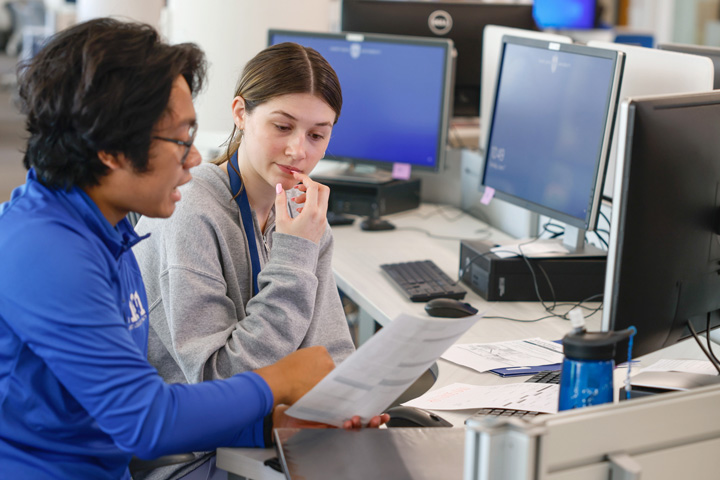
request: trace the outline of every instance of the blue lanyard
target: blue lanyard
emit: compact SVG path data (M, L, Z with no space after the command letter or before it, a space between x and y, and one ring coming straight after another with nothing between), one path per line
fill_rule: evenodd
M253 282L253 296L257 294L259 290L257 279L258 274L261 268L251 209L245 188L243 188L243 182L238 173L239 172L237 151L230 158L231 167L227 168L230 180L232 194L236 201L239 207L244 230L245 230L251 262L251 266Z

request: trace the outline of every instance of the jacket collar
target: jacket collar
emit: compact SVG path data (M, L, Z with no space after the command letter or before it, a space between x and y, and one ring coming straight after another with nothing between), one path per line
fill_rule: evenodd
M81 189L77 187L73 187L68 191L61 189L50 189L59 201L66 204L69 210L77 216L106 246L117 261L123 253L129 250L136 244L150 235L141 236L137 234L129 221L125 217L114 227L109 223L93 200ZM37 175L33 168L28 173L28 179L37 180Z

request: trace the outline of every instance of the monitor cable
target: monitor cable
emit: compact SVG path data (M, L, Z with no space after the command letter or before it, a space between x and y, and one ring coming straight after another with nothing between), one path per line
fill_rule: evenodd
M687 325L693 337L702 351L706 356L718 372L720 376L720 366L714 357L705 347L702 343L698 335L693 326L691 321L688 320Z
M711 323L711 316L712 316L711 312L708 312L706 318L706 339L709 352L716 365L720 365L720 361L714 353L712 349L712 341L710 337Z
M461 237L437 235L427 230L417 227L399 227L395 230L402 231L413 231L423 233L431 238L442 240L448 240L459 241L468 239L468 237L464 236ZM484 233L484 236L480 236L476 238L471 238L474 240L485 240L490 238L490 232L484 229L480 229L473 232L479 234Z

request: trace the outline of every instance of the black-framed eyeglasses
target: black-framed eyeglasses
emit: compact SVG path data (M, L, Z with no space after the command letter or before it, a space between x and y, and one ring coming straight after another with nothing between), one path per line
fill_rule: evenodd
M172 143L185 147L185 151L180 161L181 166L182 164L183 166L187 158L191 149L197 133L199 125L195 124L189 127L190 141L185 141L164 137L158 136L154 136L151 138Z

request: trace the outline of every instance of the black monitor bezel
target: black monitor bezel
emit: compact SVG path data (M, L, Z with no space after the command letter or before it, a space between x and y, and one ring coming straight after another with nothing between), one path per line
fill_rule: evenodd
M720 258L720 166L716 167L714 177L699 175L701 179L714 178L714 205L700 205L692 211L675 212L675 218L682 218L681 222L665 222L659 212L665 211L653 199L661 198L675 209L682 202L691 202L687 194L673 194L681 188L678 171L691 171L703 161L708 166L720 161L715 152L720 152L720 138L704 129L720 123L720 90L704 93L655 96L624 100L619 110L620 132L619 161L615 177L614 206L606 277L602 331L619 330L634 326L638 331L633 343L633 357L640 356L677 343L691 335L686 323L690 320L697 331L705 331L708 313L712 329L720 326L720 298L715 287L720 288L720 265L714 257ZM701 108L714 107L713 117L717 122L670 121L653 113L677 111L684 115L691 108ZM699 251L690 247L693 241L686 240L692 235L704 236L708 243L707 257L702 266L691 264L687 255ZM676 174L668 174L660 188L650 182L659 182L658 172L667 172L670 164ZM624 361L628 355L623 343L616 353L616 362ZM688 154L678 155L676 143L689 135L691 139L679 146ZM696 136L714 140L715 145L700 146ZM692 278L683 271L689 265L694 270ZM700 186L695 183L688 190L701 192ZM681 259L671 251L686 252ZM637 180L638 172L646 174L644 180ZM647 189L657 190L651 195L645 195ZM662 142L674 142L671 148Z
M531 211L551 218L583 230L591 230L596 229L602 198L606 171L610 150L622 76L624 54L618 51L596 48L580 45L505 35L502 39L501 50L495 83L494 94L487 135L486 150L483 156L483 163L480 188L486 188L487 157L492 139L494 122L494 114L497 103L498 84L502 77L505 47L509 44L523 45L542 49L573 53L610 59L614 62L614 67L612 84L606 99L608 111L603 132L603 139L596 167L596 175L593 190L586 217L582 219L496 189L494 193L494 197L508 202Z
M445 1L439 2L395 0L343 0L341 12L341 29L345 31L363 31L373 33L418 36L426 36L430 38L447 38L452 40L457 50L457 55L453 85L453 116L476 117L480 115L481 76L481 61L483 41L483 30L486 25L497 25L539 31L534 19L531 4L519 4L476 1ZM452 27L448 32L430 28L430 19L434 15L446 18L446 14L450 16ZM477 97L474 102L472 98L460 101L459 96L473 96ZM415 20L415 15L422 16L417 12L422 12L423 21ZM406 17L413 16L412 22Z

